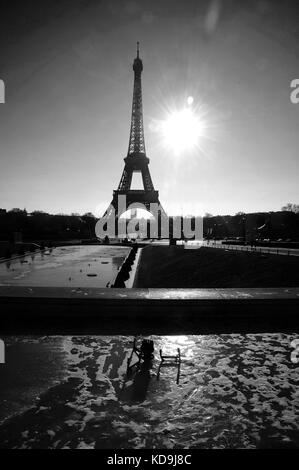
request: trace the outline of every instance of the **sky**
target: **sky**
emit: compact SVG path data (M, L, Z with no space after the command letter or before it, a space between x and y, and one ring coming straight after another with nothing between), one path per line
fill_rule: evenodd
M128 148L133 87L132 63L136 55L136 42L139 41L144 68L142 79L146 151L150 161L150 170L155 189L159 190L161 203L168 213L234 214L240 211L251 212L278 210L288 202L299 203L298 166L299 132L299 104L293 104L290 99L292 79L299 78L299 6L296 0L282 2L262 0L46 0L40 2L27 0L13 7L7 0L0 22L0 77L6 85L6 103L0 105L0 207L7 209L16 207L55 213L93 213L100 217L112 200L112 191L118 188ZM204 123L205 131L198 146L177 155L163 144L158 125L174 110L183 109L189 96L193 97L193 110Z

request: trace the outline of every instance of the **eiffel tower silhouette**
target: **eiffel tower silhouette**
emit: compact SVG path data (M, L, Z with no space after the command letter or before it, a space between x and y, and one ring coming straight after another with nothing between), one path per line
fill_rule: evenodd
M159 192L155 190L149 170L150 159L146 157L143 121L142 90L141 77L143 69L143 64L140 58L139 41L137 44L137 56L133 62L134 78L133 101L132 107L131 126L129 144L127 157L124 159L125 165L119 185L117 190L113 191L113 197L112 202L103 217L109 217L114 209L116 220L129 209L136 209L139 207L145 208L150 212L150 204L157 204L159 207L158 213L159 219L162 215L167 217L166 213L161 205L159 201ZM142 177L143 189L139 190L131 189L133 173L141 173ZM126 196L126 207L119 205L119 196Z

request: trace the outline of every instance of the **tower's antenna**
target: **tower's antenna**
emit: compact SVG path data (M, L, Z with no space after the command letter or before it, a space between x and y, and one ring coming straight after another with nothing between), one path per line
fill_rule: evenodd
M139 54L140 50L139 51L140 45L139 40L137 43L137 58L139 58Z

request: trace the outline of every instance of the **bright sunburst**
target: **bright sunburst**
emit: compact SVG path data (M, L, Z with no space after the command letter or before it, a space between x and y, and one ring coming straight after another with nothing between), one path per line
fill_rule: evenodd
M192 108L193 98L189 97L187 101L188 106L180 110L172 111L168 116L166 120L161 123L161 129L165 147L169 148L173 151L175 155L180 155L183 151L190 150L198 146L200 138L204 135L204 122L193 112Z

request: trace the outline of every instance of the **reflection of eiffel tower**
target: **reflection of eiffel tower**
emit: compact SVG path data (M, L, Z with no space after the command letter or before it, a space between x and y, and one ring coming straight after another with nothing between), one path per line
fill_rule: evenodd
M117 190L113 192L113 200L105 215L109 217L111 211L114 207L116 218L118 218L133 204L136 208L140 203L150 211L150 204L154 203L160 206L159 215L166 215L159 201L159 193L154 188L149 169L149 160L146 155L145 146L143 122L142 97L141 75L143 70L143 63L139 56L139 43L137 43L137 56L133 63L134 77L134 86L132 112L130 137L128 153L125 159L125 167ZM133 172L142 174L143 190L131 190ZM119 201L119 196L126 196L126 209L120 208L118 203Z

